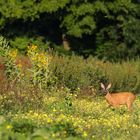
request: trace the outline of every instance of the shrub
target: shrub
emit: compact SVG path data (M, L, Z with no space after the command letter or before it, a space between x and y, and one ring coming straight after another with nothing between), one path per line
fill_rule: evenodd
M12 47L18 49L20 52L25 53L27 49L27 46L30 44L34 44L38 46L42 49L46 49L44 50L48 49L48 45L45 41L44 43L44 38L40 36L38 37L31 38L24 36L22 37L16 37L12 40L10 40L10 43Z
M120 63L111 63L107 62L103 64L102 64L101 68L103 72L103 74L104 72L107 78L108 76L108 82L112 82L113 85L112 90L117 91L129 91L137 93L139 93L140 91L139 86L140 88L140 68L139 59L138 59L135 61L133 60Z
M28 47L27 54L31 62L32 67L29 69L27 70L29 70L31 75L32 83L34 86L38 86L41 90L47 85L48 75L49 77L49 71L48 67L50 62L51 57L46 53L44 52L40 52L37 46L36 45L32 45Z
M101 79L105 76L104 75L96 65L96 63L94 66L94 64L96 60L93 59L93 61L87 60L85 60L81 57L76 56L66 57L60 56L62 57L55 56L52 61L50 68L51 69L53 74L56 76L58 81L57 82L58 85L65 86L71 89L71 90L75 90L78 88L86 87L89 86L98 87L100 79Z
M97 93L97 92L100 93L100 82L105 82L103 83L107 84L112 81L112 91L131 91L135 93L139 93L140 91L139 86L140 88L140 68L139 59L136 60L126 61L119 63L104 62L92 57L90 57L86 60L81 57L77 56L74 55L69 57L67 56L59 56L55 55L53 58L49 68L53 75L53 76L57 77L55 84L60 86L65 87L65 86L72 90L77 90L77 88L83 89L85 87L92 87L93 91Z
M0 102L1 106L0 107L1 113L6 113L6 114L10 112L23 112L27 111L31 109L34 110L38 110L42 108L43 106L42 102L43 100L44 94L40 92L40 90L36 87L32 87L34 86L28 85L28 86L24 84L25 85L18 87L16 83L12 88L9 87L9 83L4 83L5 85L6 86L2 88L0 92L1 93L0 98Z
M13 126L12 130L15 132L27 134L30 134L34 132L35 128L37 128L36 124L32 122L30 121L32 120L23 120L25 119L21 120L17 122L18 121L13 121L12 124L12 128Z

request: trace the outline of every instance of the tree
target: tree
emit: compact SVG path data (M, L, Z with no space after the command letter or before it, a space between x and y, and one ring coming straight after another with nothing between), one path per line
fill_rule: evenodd
M140 22L139 18L140 14L138 11L139 11L140 4L136 4L126 0L116 0L118 1L110 2L106 3L109 13L103 21L102 23L107 23L106 25L102 25L97 34L96 32L96 54L101 58L107 59L108 60L112 59L113 60L124 59L137 57L139 55L140 49L140 44L138 40L140 39Z
M132 0L93 0L95 1L87 0L26 0L0 0L0 31L10 38L14 38L17 36L25 36L29 37L36 36L42 36L46 39L56 43L60 45L62 42L62 35L66 35L70 39L73 49L80 53L84 54L85 53L89 54L96 55L100 58L103 58L107 60L111 59L116 60L121 59L125 59L127 55L129 57L134 57L139 55L140 49L140 45L139 41L140 37L140 4L139 0L136 1Z

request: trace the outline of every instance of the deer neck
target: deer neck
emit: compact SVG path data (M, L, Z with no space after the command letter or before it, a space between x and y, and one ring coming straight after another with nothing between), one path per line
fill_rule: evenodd
M106 100L108 101L112 99L112 97L110 93L108 92L105 96Z

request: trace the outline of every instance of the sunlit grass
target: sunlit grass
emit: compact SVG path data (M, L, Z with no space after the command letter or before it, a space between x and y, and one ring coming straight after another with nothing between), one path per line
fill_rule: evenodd
M46 133L49 133L49 137L56 138L67 138L71 136L80 138L81 139L110 139L115 138L126 139L135 136L135 132L139 130L140 128L140 110L139 112L140 104L140 100L138 99L134 102L133 111L134 112L128 112L126 107L124 106L119 107L121 108L110 108L103 97L99 97L93 98L93 100L84 99L72 98L72 106L67 108L65 108L66 106L65 99L61 97L60 99L59 97L45 96L43 104L45 105L45 109L41 110L31 110L27 112L22 114L23 113L11 114L9 113L6 118L10 117L11 121L10 121L13 126L11 127L16 127L15 123L16 124L22 122L29 122L37 129L45 128ZM21 131L22 133L22 129L21 127Z

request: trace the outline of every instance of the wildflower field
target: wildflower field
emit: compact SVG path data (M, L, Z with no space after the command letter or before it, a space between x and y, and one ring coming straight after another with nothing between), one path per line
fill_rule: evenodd
M136 140L140 138L139 132L140 128L140 110L139 112L140 104L139 99L136 100L134 106L134 111L131 113L127 112L127 110L124 106L118 109L110 108L109 109L107 104L103 98L92 98L91 100L87 99L80 99L72 95L68 95L71 100L67 100L68 97L62 98L59 94L63 93L65 91L55 91L58 92L58 96L45 96L42 103L42 107L38 110L34 109L26 112L19 112L13 113L9 111L6 115L1 115L0 118L0 130L1 128L0 137L2 140L13 139L24 139L22 140L31 139L35 140L60 139L99 139L108 140L112 139L123 140L127 139L129 140L136 139Z
M0 82L0 140L52 140L56 139L69 140L91 140L89 139L98 140L136 140L140 139L140 108L139 85L140 84L139 71L140 66L139 62L132 61L131 63L135 66L130 68L130 62L122 64L116 64L104 63L94 59L95 60L90 59L84 63L82 58L74 57L70 59L51 55L42 50L39 50L38 46L34 45L29 45L26 54L27 61L25 61L24 57L19 55L17 50L13 49L10 49L4 38L0 47L1 63L1 76L3 73L3 78ZM118 108L109 107L100 89L99 84L100 80L109 81L113 82L113 90L128 90L134 92L137 96L133 106L133 111L129 113L125 105ZM123 75L115 74L115 68L117 73L119 68ZM125 68L121 71L120 67Z

